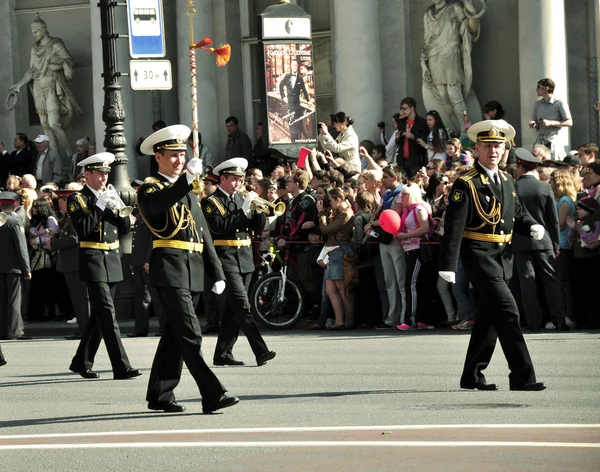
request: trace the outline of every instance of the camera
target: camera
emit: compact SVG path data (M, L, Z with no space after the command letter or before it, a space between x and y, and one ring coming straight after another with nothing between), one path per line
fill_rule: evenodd
M385 122L378 122L377 125L378 128L385 128Z

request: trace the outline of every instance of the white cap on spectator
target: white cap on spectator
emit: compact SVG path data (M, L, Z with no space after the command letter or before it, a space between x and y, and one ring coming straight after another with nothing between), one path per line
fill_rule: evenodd
M38 135L34 140L35 143L49 142L49 137L45 135Z

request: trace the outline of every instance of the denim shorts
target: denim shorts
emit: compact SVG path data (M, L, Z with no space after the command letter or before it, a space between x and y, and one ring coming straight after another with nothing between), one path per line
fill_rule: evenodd
M344 251L340 246L328 253L329 260L325 271L324 278L332 280L344 280Z

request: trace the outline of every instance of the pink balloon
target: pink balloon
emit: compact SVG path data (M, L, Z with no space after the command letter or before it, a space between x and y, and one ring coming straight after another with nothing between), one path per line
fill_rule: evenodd
M389 209L383 211L379 217L379 221L380 225L384 231L391 234L395 234L399 232L401 224L401 218L399 214L393 210Z

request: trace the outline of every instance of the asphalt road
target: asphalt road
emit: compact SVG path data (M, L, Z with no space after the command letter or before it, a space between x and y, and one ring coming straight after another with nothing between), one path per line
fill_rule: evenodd
M500 384L499 392L461 391L458 383L469 334L449 332L394 333L366 331L323 333L290 332L264 333L270 348L277 351L277 358L259 369L242 335L234 354L249 364L243 367L215 367L215 371L230 393L241 398L240 404L219 414L203 415L197 389L187 370L176 392L179 402L188 408L182 415L148 411L144 400L149 371L158 338L123 339L132 364L145 372L141 378L114 382L105 350L100 348L95 367L102 378L85 381L67 369L78 342L52 338L1 343L9 364L0 369L0 471L199 471L306 471L310 469L336 471L420 470L469 471L595 471L600 470L600 331L526 335L539 380L546 382L549 388L542 392L509 392L506 365L499 346L487 373L488 380ZM216 337L205 337L204 354L211 360Z

